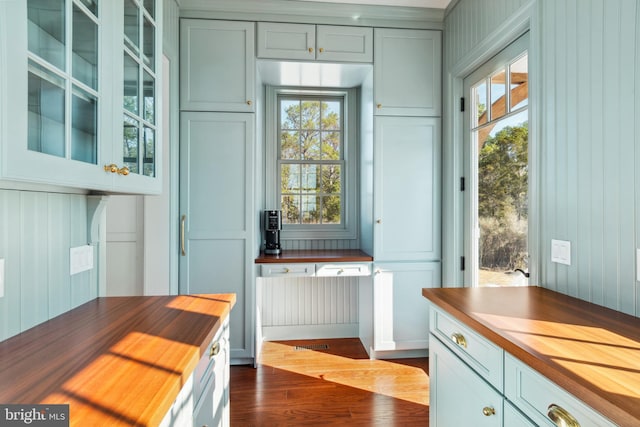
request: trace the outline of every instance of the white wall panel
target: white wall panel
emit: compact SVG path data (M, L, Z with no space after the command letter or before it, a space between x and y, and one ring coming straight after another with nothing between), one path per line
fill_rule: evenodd
M0 190L0 258L5 259L5 296L0 299L0 341L8 338L92 299L97 296L97 276L89 271L69 276L69 251L71 247L88 244L86 196L65 194L9 190Z
M634 315L640 315L640 295L635 277L635 251L640 245L640 95L640 6L636 0L460 0L449 12L445 21L445 75L475 61L503 28L499 27L532 4L532 57L533 87L538 86L535 110L538 115L532 129L537 129L540 159L539 204L531 208L539 210L540 273L538 283L545 287ZM566 266L550 262L550 239L570 240L572 252L571 266ZM445 145L451 144L460 131L449 127L445 132ZM454 148L445 153L445 168L455 165ZM450 100L449 105L444 111L455 111ZM452 225L445 225L446 233Z
M313 278L302 277L298 278L280 278L263 279L261 308L262 312L262 325L266 327L275 326L329 325L351 324L358 323L358 277L328 278Z

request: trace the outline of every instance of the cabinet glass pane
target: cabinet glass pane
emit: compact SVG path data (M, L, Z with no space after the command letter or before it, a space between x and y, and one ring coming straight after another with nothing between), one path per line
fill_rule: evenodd
M98 0L79 0L79 2L83 4L86 8L92 12L94 16L98 17Z
M88 163L97 164L97 99L93 96L78 88L74 87L72 93L72 117L71 140L71 159Z
M144 74L143 88L144 100L144 120L145 120L151 123L155 123L155 80L150 74L145 71Z
M155 16L155 0L144 0L144 7L147 12L153 19Z
M124 34L125 44L135 52L139 51L140 42L139 37L139 9L132 0L124 0Z
M137 114L138 112L139 75L138 63L125 52L124 55L124 108L132 113Z
M61 157L65 157L65 97L64 80L48 71L30 62L28 77L28 149Z
M97 89L98 39L98 27L95 22L91 19L80 9L74 5L73 10L73 31L72 29L73 46L72 63L73 77L86 84L93 89Z
M28 0L27 4L28 18L28 47L29 51L39 56L46 61L62 70L65 70L65 0Z
M124 166L128 167L131 173L139 173L138 168L139 137L139 128L138 121L125 114L124 119L123 134L124 138L123 147L123 160Z
M155 131L151 128L144 126L144 146L143 171L143 175L152 177L155 176Z
M143 31L144 29L143 40L143 58L145 65L149 67L152 70L154 70L155 54L155 29L152 23L145 17Z

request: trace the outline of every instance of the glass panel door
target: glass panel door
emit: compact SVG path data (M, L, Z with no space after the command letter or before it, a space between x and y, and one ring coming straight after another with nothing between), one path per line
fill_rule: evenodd
M466 167L471 183L466 199L467 218L465 244L469 262L464 282L473 286L520 286L528 284L528 207L529 169L528 156L529 150L528 67L527 38L524 36L481 67L465 80L465 92L470 98L470 104L465 121L467 125L465 151L467 156Z

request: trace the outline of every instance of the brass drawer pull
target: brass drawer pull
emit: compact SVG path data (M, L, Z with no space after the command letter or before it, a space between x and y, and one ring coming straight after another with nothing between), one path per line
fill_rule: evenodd
M460 333L452 333L451 338L457 345L462 347L467 348L467 342L465 336Z
M482 411L484 416L492 416L496 414L496 412L494 408L492 407L486 406L488 407L484 407Z
M554 422L556 426L563 427L580 427L580 425L576 418L571 415L568 411L558 405L554 404L550 404L548 408L548 417Z
M209 355L210 359L213 358L220 353L220 347L221 347L219 342L215 342L211 347Z

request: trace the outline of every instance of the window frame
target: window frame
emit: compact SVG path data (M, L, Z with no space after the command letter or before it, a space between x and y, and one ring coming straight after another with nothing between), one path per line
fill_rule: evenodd
M357 239L357 212L358 208L357 155L358 140L357 125L357 89L309 88L298 88L267 86L266 93L265 127L266 133L265 197L266 209L281 209L281 200L279 144L279 96L326 97L343 97L342 165L342 224L282 224L281 240Z

